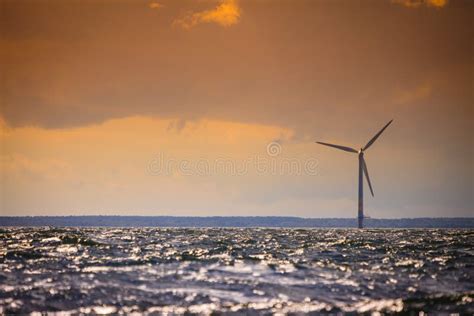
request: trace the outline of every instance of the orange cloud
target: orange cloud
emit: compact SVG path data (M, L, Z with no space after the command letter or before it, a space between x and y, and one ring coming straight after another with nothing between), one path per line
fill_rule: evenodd
M154 9L159 9L163 7L163 5L157 2L152 2L149 4L149 8Z
M221 0L219 5L215 8L211 10L207 10L199 12L193 12L189 13L182 18L176 19L174 22L175 25L178 25L185 29L189 29L201 23L215 23L225 27L228 27L238 23L241 15L241 10L236 0Z
M8 127L6 123L4 118L0 115L0 137L1 137L7 133L9 128Z
M410 8L417 8L423 6L441 8L447 5L448 1L449 0L392 0L392 3L394 3Z
M8 153L5 155L0 155L0 165L3 173L7 175L15 174L21 174L29 179L33 178L41 181L64 178L66 175L70 175L72 171L72 166L63 160L56 159L53 157L45 159L37 157L31 158L25 155L17 153L8 154Z
M427 82L422 84L411 90L402 91L398 92L394 99L395 104L401 105L406 104L410 104L428 97L431 96L433 89L431 84Z
M108 120L100 124L64 129L46 129L35 127L10 128L0 138L0 214L40 214L41 210L58 214L74 210L79 212L113 210L112 212L128 211L138 208L156 215L152 210L160 210L161 214L170 210L179 210L181 215L190 214L210 214L209 208L217 214L231 205L228 201L233 201L229 194L241 195L242 190L249 190L246 181L254 184L271 182L273 178L260 176L253 164L248 163L248 173L233 177L232 172L243 169L248 161L258 155L264 159L270 159L267 150L267 144L277 138L284 141L292 138L294 130L277 126L240 123L207 119L183 122L180 118L168 119L141 117L127 117L120 119ZM306 159L298 144L284 143L282 157ZM180 165L194 173L181 172ZM180 131L169 129L170 125L180 127ZM210 174L198 175L199 170ZM261 186L267 188L270 184Z

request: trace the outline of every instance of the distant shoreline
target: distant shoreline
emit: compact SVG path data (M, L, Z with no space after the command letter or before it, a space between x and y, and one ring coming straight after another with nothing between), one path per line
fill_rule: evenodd
M217 227L236 227L301 228L357 228L357 220L353 218L311 218L276 216L220 216L198 217L176 216L0 216L0 227L27 226L86 227ZM433 218L426 217L422 218L411 218L389 219L365 218L365 224L367 228L474 228L474 217L453 217Z

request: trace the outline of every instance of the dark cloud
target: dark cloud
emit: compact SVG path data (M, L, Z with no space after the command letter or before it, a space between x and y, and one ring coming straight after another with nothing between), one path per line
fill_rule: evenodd
M64 128L98 123L111 118L144 115L186 119L213 118L234 121L278 125L293 128L297 131L296 138L311 135L325 138L335 123L343 122L346 126L337 136L363 139L364 134L342 134L362 124L368 126L395 116L409 122L406 133L414 131L424 122L430 120L444 126L451 126L454 134L461 134L463 128L467 128L466 117L471 112L472 52L471 1L451 2L441 10L412 10L383 1L368 1L364 3L321 1L240 1L241 16L238 23L227 29L211 23L187 30L173 27L173 21L185 12L203 12L217 6L216 2L177 1L161 1L161 10L151 10L147 1L118 2L114 4L76 1L22 2L3 2L1 52L3 74L1 115L10 126L36 125L47 128ZM436 129L428 125L432 136L428 136L433 144L437 135Z

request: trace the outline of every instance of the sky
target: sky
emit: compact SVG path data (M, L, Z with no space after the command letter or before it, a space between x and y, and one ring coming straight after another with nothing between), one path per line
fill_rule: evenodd
M358 156L315 144L315 140L360 148L391 119L395 120L365 155L375 195L371 197L365 182L365 214L376 218L473 216L474 177L473 146L473 1L439 0L292 0L117 0L65 1L1 0L0 5L0 59L1 63L0 100L0 215L139 215L356 217L357 209Z

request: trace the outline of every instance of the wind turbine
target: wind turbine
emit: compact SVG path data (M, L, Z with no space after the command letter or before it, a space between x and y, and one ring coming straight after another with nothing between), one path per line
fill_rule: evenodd
M364 156L364 152L372 145L383 132L392 122L394 120L390 120L373 138L369 140L369 141L364 147L357 151L357 150L350 147L338 145L331 144L322 142L315 142L322 145L333 147L345 151L358 154L359 165L358 188L358 227L363 229L363 221L364 217L363 206L363 174L365 174L372 196L374 195L368 172L367 166L365 162Z

